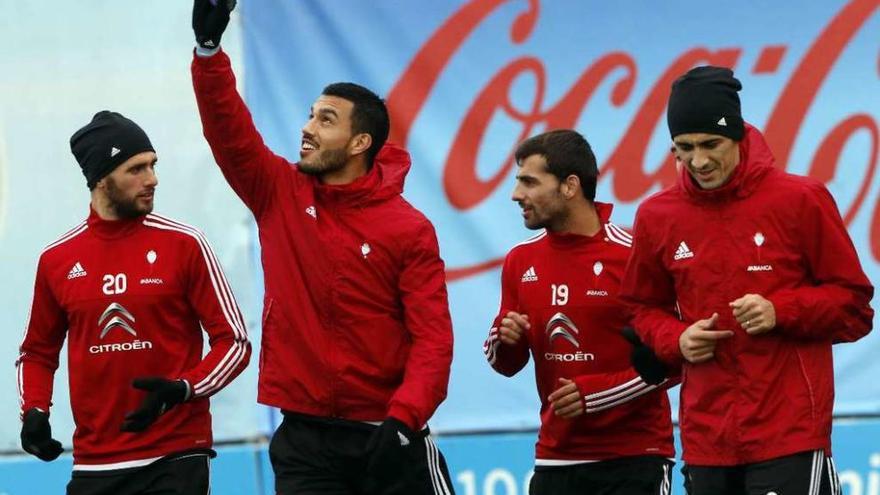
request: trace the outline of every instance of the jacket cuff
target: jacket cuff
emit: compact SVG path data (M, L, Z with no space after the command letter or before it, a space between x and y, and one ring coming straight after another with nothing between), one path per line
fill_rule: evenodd
M198 47L193 49L193 63L204 66L210 66L222 63L223 59L229 60L222 48L223 47L219 47L212 53L207 53L202 49Z
M789 291L781 291L766 297L773 305L776 317L776 328L784 333L790 334L795 333L797 326L798 305L796 296Z
M195 48L195 56L204 58L211 57L219 52L221 48L220 46L215 47L210 49L204 48L198 45Z
M687 326L685 326L679 331L670 332L659 344L656 349L652 349L660 360L669 367L680 367L684 361L679 342L681 334L686 330Z
M387 414L388 417L392 417L404 423L413 431L420 431L424 425L424 422L420 421L417 416L407 406L396 403L391 405Z
M190 383L188 379L181 378L180 381L184 384L185 388L185 393L183 398L183 402L189 401L194 395L194 390Z
M642 326L637 324L634 326L636 333L644 345L650 348L658 358L666 365L673 368L681 366L684 361L679 344L681 334L688 328L689 324L670 317L659 323L656 329L652 332L641 331Z
M20 411L20 419L23 419L25 413L26 413L30 410L35 408L47 414L50 414L50 403L41 401L29 401L24 403Z

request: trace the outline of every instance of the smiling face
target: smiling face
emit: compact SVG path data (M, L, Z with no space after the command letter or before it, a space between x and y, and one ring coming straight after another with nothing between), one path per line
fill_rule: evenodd
M559 231L565 223L569 215L566 201L561 189L562 183L556 176L549 172L546 159L541 155L533 154L521 161L516 179L517 183L514 189L511 199L519 204L526 228L534 230L545 228L551 231Z
M121 219L133 218L150 213L153 209L155 190L158 184L158 179L155 172L157 157L156 152L146 151L133 156L124 162L109 174L99 181L95 189L106 198L104 202L114 212L116 217Z
M687 168L688 172L700 188L707 190L717 189L727 183L733 171L740 161L739 145L736 141L720 135L700 133L688 133L675 136L673 152L677 161Z
M342 98L334 96L321 95L313 104L308 120L302 129L302 139L300 152L301 158L299 165L300 170L311 175L322 175L335 172L343 169L351 156L350 145L352 141L352 125L351 116L354 106L352 102Z

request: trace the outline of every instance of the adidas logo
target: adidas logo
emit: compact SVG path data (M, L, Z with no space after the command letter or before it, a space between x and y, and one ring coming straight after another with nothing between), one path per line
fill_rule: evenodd
M692 252L684 241L682 241L676 251L673 259L677 261L680 260L694 257L694 253Z
M80 262L77 262L71 269L68 274L67 277L68 280L85 276L87 275L87 273L82 266Z
M721 117L717 122L717 125L726 127L727 125L725 117Z
M118 148L114 147L112 147L110 152L110 156L111 158L114 157L120 153L122 151Z
M535 271L534 267L532 265L522 276L521 282L534 282L538 281L538 278Z

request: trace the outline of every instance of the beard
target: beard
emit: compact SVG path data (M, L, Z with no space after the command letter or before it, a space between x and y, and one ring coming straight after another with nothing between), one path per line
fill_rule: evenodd
M532 214L530 219L524 219L524 224L527 229L534 230L546 229L551 232L556 232L561 230L569 220L570 212L566 207L563 201L561 194L558 190L553 201L546 201L538 208L532 205Z
M126 197L122 190L117 187L115 181L108 177L106 194L112 208L120 219L132 219L152 212L153 208L153 203L151 200L146 207L139 206L137 196L131 197Z
M346 148L341 148L322 150L317 153L310 156L311 160L306 159L299 162L298 166L299 170L309 175L318 176L338 171L344 168L349 158Z
M560 215L547 214L545 213L540 215L533 209L533 218L524 221L525 227L530 230L536 230L545 229L551 231L559 230L555 227L564 222L564 218L560 218Z

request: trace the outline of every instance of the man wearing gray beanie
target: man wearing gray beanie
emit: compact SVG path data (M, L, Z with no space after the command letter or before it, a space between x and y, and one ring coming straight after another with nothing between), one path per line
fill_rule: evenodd
M48 246L39 257L31 311L17 365L22 424L21 445L25 451L48 463L63 453L61 443L53 438L49 421L53 380L63 342L67 340L71 408L76 429L73 438L73 472L67 495L136 495L152 493L209 494L209 459L214 456L208 398L234 379L247 364L251 350L243 320L218 262L201 231L152 212L154 192L158 183L155 172L157 156L146 134L138 125L116 112L102 111L71 137L70 146L91 191L89 217ZM203 357L203 330L209 335L210 351Z
M872 330L872 286L860 266L858 256L831 195L822 183L778 169L761 132L742 120L738 91L743 88L728 67L696 67L674 81L668 103L667 120L680 173L676 184L644 201L636 215L632 253L622 284L621 295L634 306L634 325L640 337L668 366L682 366L680 420L686 488L691 495L798 493L830 495L841 492L831 455L831 428L833 397L832 343L856 341Z

